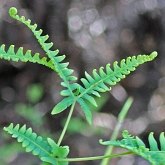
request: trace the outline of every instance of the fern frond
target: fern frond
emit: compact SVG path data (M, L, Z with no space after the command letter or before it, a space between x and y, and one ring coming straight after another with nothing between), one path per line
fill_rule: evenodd
M61 84L64 88L68 88L65 90L60 93L64 96L68 96L72 98L74 101L75 96L74 95L74 90L78 88L79 85L76 83L72 83L75 82L77 79L78 78L72 75L73 71L73 70L68 68L69 63L67 62L63 62L66 56L64 55L59 55L59 50L51 50L53 44L51 41L50 43L48 42L47 41L49 37L48 35L42 35L43 31L42 29L38 29L37 31L37 24L31 24L31 20L30 19L26 20L27 19L23 16L19 16L17 13L17 9L15 7L11 7L13 8L10 8L9 13L11 17L19 21L24 24L31 30L38 41L42 48L46 53L53 63L55 67L56 71L63 81Z
M87 103L85 103L87 102L82 99L80 97L77 101L80 105L85 115L86 119L89 124L92 124L92 112L91 112L89 107Z
M116 83L117 83L123 79L129 74L133 71L140 65L146 62L151 61L157 56L157 52L153 52L149 55L140 55L126 58L120 61L119 65L117 61L113 63L113 68L110 67L110 64L107 64L105 69L102 67L101 66L98 72L95 68L93 71L92 75L89 75L86 71L85 74L85 78L81 78L81 81L84 87L79 87L79 90L80 94L78 95L77 102L79 102L84 111L86 113L88 105L84 106L81 105L82 104L82 100L86 103L87 101L95 106L97 106L95 99L95 97L100 97L100 93L110 91L112 86L116 85Z
M28 62L37 63L45 66L52 69L52 70L56 70L55 69L54 65L51 60L48 61L46 57L44 57L40 58L40 54L38 53L34 53L36 54L32 55L31 50L28 50L24 53L23 47L18 48L17 52L16 50L15 52L15 47L16 46L12 45L7 49L9 50L5 50L5 46L4 44L0 46L0 58L3 59L11 61L10 60L17 62L19 61L24 62Z
M153 135L153 132L150 133L148 137L149 144L149 148L147 148L144 142L139 138L137 136L135 137L129 134L129 133L126 129L122 134L123 138L122 140L114 141L104 141L104 143L101 139L100 143L103 145L112 145L112 146L124 148L130 151L135 154L140 156L147 160L153 165L165 165L165 139L164 132L161 133L159 137L160 145L160 149L158 148L158 144L156 140Z
M11 134L13 138L16 138L18 142L22 143L22 148L23 146L26 150L26 152L32 152L33 155L37 155L42 161L48 162L54 165L66 165L69 163L65 162L65 164L61 162L59 162L54 158L64 158L68 155L69 151L69 150L68 146L63 146L65 147L59 146L53 141L53 140L49 138L45 139L33 132L31 128L26 129L26 125L23 125L21 128L19 124L18 123L15 127L12 122L8 127L4 127L4 130ZM51 163L50 161L51 159Z
M141 55L130 57L126 59L121 60L119 65L118 62L114 62L112 69L108 63L105 70L103 67L100 67L99 71L93 70L92 76L85 72L85 78L81 78L81 83L82 81L83 86L75 82L78 79L72 75L73 70L68 68L69 63L64 63L65 55L59 55L59 50L51 50L53 43L47 41L49 37L48 35L42 36L42 30L40 29L37 30L37 24L31 24L31 20L27 19L23 16L18 16L16 8L12 7L9 11L10 16L24 24L31 30L41 46L51 60L55 67L56 71L63 81L61 84L65 89L61 91L61 95L65 97L61 102L54 107L52 114L56 114L64 110L76 101L80 104L83 110L88 121L91 122L92 118L87 102L87 101L95 106L97 106L95 99L95 97L100 97L100 93L108 91L117 83L122 79L126 77L130 72L135 70L139 65L152 60L157 56L157 52L153 52L152 54L148 55Z

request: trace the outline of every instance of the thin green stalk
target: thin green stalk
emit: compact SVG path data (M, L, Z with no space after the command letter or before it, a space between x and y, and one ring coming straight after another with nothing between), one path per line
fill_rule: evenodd
M98 156L90 157L76 158L69 158L63 159L59 158L55 160L65 162L67 161L68 162L73 162L86 161L99 160L107 158L114 158L119 157L130 154L135 154L132 152L122 152L124 153L109 155Z
M110 140L116 140L118 136L120 130L126 116L133 102L133 98L131 97L129 97L126 101L124 105L121 110L121 111L118 116L118 121L112 134ZM104 155L111 155L113 150L113 146L108 146L106 150ZM104 159L102 160L100 165L108 165L111 159L111 157L110 157L106 159Z
M71 119L71 115L72 116L75 105L76 102L75 101L72 105L70 110L65 124L62 132L58 141L57 145L60 146L61 143L63 139L69 124L69 123Z

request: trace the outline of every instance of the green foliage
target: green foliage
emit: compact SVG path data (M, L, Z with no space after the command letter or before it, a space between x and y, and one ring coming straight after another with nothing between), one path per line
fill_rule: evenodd
M112 145L112 146L124 148L132 152L133 153L138 155L149 161L152 165L165 165L165 139L164 132L161 133L159 139L160 143L160 149L158 148L158 144L156 140L153 135L153 132L150 133L148 137L149 144L149 148L147 148L144 142L139 138L137 136L135 137L130 134L129 133L126 129L122 134L123 138L122 140L106 141L103 142L101 139L100 143L103 145Z
M154 52L149 55L139 55L137 56L129 57L126 59L121 60L120 65L116 60L113 64L113 69L111 69L110 64L107 64L105 69L102 67L101 66L98 72L95 68L93 71L92 76L85 72L85 78L81 78L81 80L84 86L79 89L80 93L78 97L77 101L81 106L84 111L85 114L88 121L91 122L92 118L91 119L92 116L89 107L86 102L88 101L89 102L95 106L97 106L96 102L94 97L100 97L100 93L109 91L111 90L111 86L113 86L127 76L130 72L135 70L138 66L146 62L151 61L157 56L157 52ZM109 85L110 87L106 86Z
M86 72L85 73L85 78L81 78L81 82L83 83L83 87L79 85L78 89L79 93L77 97L76 100L80 105L86 117L87 121L91 124L92 120L92 115L91 111L87 102L91 103L92 105L97 106L97 104L95 100L95 97L100 97L100 93L106 92L111 90L111 87L115 85L127 76L130 72L135 71L136 68L140 65L146 62L152 61L157 56L157 52L153 51L150 55L141 55L129 57L121 60L120 65L116 60L113 64L113 70L110 66L110 64L107 64L104 70L104 67L99 67L101 68L97 71L95 68L92 73L92 76ZM52 112L52 114L56 114L64 110L69 106L71 105L73 101L69 94L69 90L64 90L66 91L62 91L63 96L68 96L58 104L55 107Z
M53 109L51 113L53 115L60 113L65 110L66 110L66 108L73 104L74 99L73 101L72 97L68 97L66 98L65 98L56 105Z
M69 151L68 145L63 147L61 145L60 147L51 139L49 138L45 139L33 132L31 128L26 129L26 125L23 125L21 128L19 124L18 123L15 127L12 122L9 126L4 128L4 130L11 134L13 138L16 138L19 143L22 143L22 148L23 146L26 150L26 152L32 152L32 154L37 156L43 161L48 162L53 164L54 165L67 165L67 162L64 163L62 162L59 163L58 160L55 159L60 158L64 158L68 155ZM51 159L51 162L50 161Z
M71 105L71 108L63 130L57 143L51 139L42 137L33 132L31 128L26 129L26 124L21 127L18 123L15 127L12 123L3 129L13 136L12 137L17 139L27 151L39 157L44 164L61 165L67 165L69 161L96 160L110 157L113 158L112 155L84 158L66 158L69 153L69 147L60 145L63 139L69 124L76 102L80 105L84 113L88 123L92 124L92 118L91 105L97 107L98 98L100 97L102 93L110 91L111 87L115 85L123 79L140 65L146 62L154 60L157 55L157 52L153 52L149 55L142 55L134 56L123 59L119 63L115 61L112 67L108 63L105 67L100 67L98 70L94 69L91 75L86 72L84 78L81 78L81 85L76 82L77 78L73 74L73 69L68 68L69 62L64 62L66 55L60 55L58 50L52 50L53 44L52 42L48 42L49 36L47 35L42 35L43 31L37 28L37 24L32 24L30 19L27 20L24 16L18 16L16 8L12 7L9 11L11 17L27 26L32 32L40 45L45 52L49 59L49 60L45 57L41 58L39 52L32 55L31 50L28 50L24 53L22 46L16 52L13 45L10 46L8 50L5 50L5 45L0 46L0 58L7 60L37 63L45 66L55 71L62 80L61 85L65 88L61 91L61 95L64 96L63 100L54 107L51 113L52 115L60 113L65 110ZM146 159L154 165L164 165L165 159L165 140L164 133L160 133L160 141L161 149L159 150L157 146L157 143L151 132L149 136L149 140L150 148L147 148L143 142L137 137L131 136L127 131L123 131L123 139L119 141L113 140L115 141L100 142L104 145L110 145L124 148ZM41 99L42 95L42 86L35 85L30 87L27 93L28 98L31 103L35 103ZM36 113L30 108L29 114L25 113L26 105L20 114L34 123ZM121 123L125 119L126 111L121 114L119 118ZM38 121L41 121L41 116L39 116ZM123 154L118 154L118 156L125 155ZM75 121L76 124L82 124ZM34 115L34 119L30 116Z
M66 56L64 55L59 55L59 50L51 50L53 43L51 42L47 42L47 41L49 37L48 35L43 36L42 34L43 30L41 29L37 30L37 24L31 24L31 20L30 19L26 20L27 19L23 16L19 16L17 13L17 9L13 7L11 9L10 7L9 13L11 17L19 21L24 24L31 30L38 41L42 48L46 53L51 60L55 67L55 69L56 71L63 81L61 84L64 88L68 88L67 89L62 91L61 94L61 95L66 96L70 96L72 99L72 103L75 97L74 94L74 90L77 89L78 85L77 83L73 83L73 82L78 79L76 77L72 75L73 71L73 70L68 68L69 63L67 62L63 62Z
M95 106L97 105L94 99L94 96L99 97L100 97L100 93L109 91L110 89L111 91L111 86L113 86L120 81L126 77L131 71L135 71L136 67L146 62L151 61L157 56L157 52L154 52L149 55L141 55L130 57L129 57L126 59L121 60L120 65L116 60L113 64L113 70L110 66L110 64L107 64L105 69L102 67L101 66L98 72L95 68L93 71L92 76L85 72L85 78L81 78L81 80L84 86L84 88L80 88L80 93L78 97L79 98L83 99L88 101ZM106 86L109 85L110 87Z
M95 97L100 97L100 93L105 92L111 90L111 86L113 86L124 78L132 71L133 71L140 65L146 62L151 61L157 56L157 52L154 52L149 55L141 55L130 57L126 59L121 60L120 65L116 60L113 64L113 66L111 69L110 64L107 64L105 69L101 66L98 72L95 68L92 73L92 76L85 72L85 78L81 78L82 86L74 81L78 79L72 75L73 70L68 68L69 63L64 63L65 55L59 55L59 50L51 50L53 43L47 41L49 37L48 35L42 36L42 29L37 30L37 24L31 24L31 20L27 19L23 16L19 16L17 13L17 9L12 7L9 11L10 16L24 24L31 30L41 46L48 56L53 63L56 71L63 81L62 80L61 84L65 89L61 91L61 95L65 97L62 101L55 106L52 111L52 115L60 113L66 109L70 106L76 101L81 107L84 113L87 120L91 125L92 121L92 114L87 102L89 102L95 106L97 106L95 99ZM110 87L106 86L109 85Z
M18 48L18 49L15 53L14 45L12 45L7 49L9 50L5 50L5 46L4 44L0 46L0 57L1 59L10 60L16 62L20 61L23 62L28 62L37 63L45 66L52 69L53 70L55 70L54 66L51 60L47 60L46 56L41 58L39 53L34 53L36 54L32 55L31 50L27 50L25 54L24 51L22 47Z
M67 129L67 132L72 134L74 133L82 133L80 134L93 133L99 135L103 134L104 131L106 132L106 130L104 130L100 127L95 125L89 125L84 119L75 117L72 117L72 120L71 120ZM92 112L99 113L99 110L100 112L102 108L108 100L109 99L109 95L106 93L100 95L102 96L98 98L96 97L95 99L97 103L97 107L94 106L88 102L87 103L89 107L92 111ZM66 121L66 120L65 118L62 122L63 127L64 125ZM80 131L81 129L81 132Z

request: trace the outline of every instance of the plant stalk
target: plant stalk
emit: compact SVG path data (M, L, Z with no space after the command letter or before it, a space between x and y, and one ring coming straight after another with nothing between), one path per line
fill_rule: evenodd
M69 112L67 119L61 134L57 144L59 147L63 139L67 129L72 116L75 105L76 101L72 104L72 105Z
M132 152L122 152L124 153L109 155L98 156L90 157L76 158L70 158L62 159L60 158L56 159L57 161L64 162L72 162L87 161L98 160L108 158L112 158L119 157L130 154L135 154Z
M118 121L112 134L110 140L116 140L118 136L119 132L121 128L125 118L133 102L133 98L131 97L129 97L126 101L124 105L121 110L121 111L118 116ZM106 150L104 155L111 155L114 147L112 146L108 146ZM108 164L110 161L112 157L107 157L109 158L105 159L102 160L100 165L108 165Z

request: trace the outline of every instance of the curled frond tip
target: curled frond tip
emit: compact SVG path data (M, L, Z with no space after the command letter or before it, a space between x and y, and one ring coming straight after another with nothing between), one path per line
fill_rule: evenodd
M11 7L9 10L9 15L12 17L16 15L17 13L17 9L15 7Z

